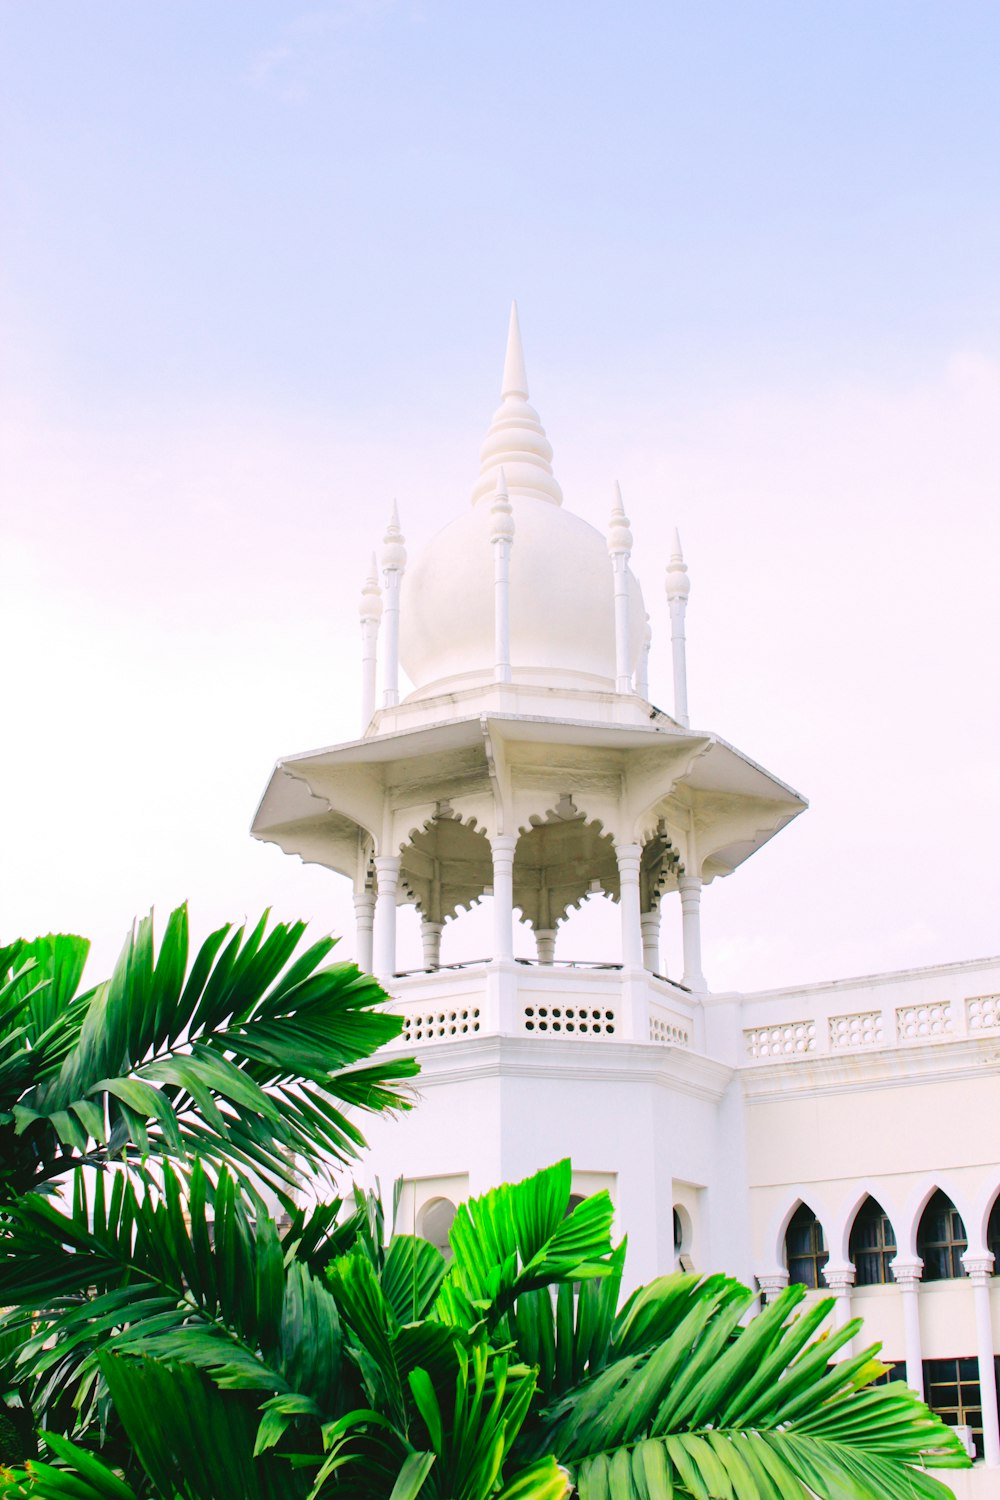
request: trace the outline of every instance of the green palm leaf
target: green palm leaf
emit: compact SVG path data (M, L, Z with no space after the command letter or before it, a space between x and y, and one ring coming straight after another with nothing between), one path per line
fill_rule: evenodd
M399 1034L402 1022L382 1009L386 996L377 984L349 964L326 964L335 940L325 939L295 956L304 930L302 923L267 926L266 914L252 931L221 929L210 936L189 962L188 913L182 906L171 915L157 953L151 916L135 925L110 980L84 995L76 994L87 946L78 939L53 938L12 946L0 959L0 1042L0 1191L5 1199L59 1176L78 1159L98 1163L149 1151L235 1164L281 1190L332 1161L351 1160L365 1142L353 1114L409 1106L399 1086L417 1070L408 1058L363 1065L379 1047Z

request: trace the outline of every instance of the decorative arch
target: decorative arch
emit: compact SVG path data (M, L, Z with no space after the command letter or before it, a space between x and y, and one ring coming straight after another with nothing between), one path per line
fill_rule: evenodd
M897 1252L896 1233L890 1218L879 1200L867 1192L854 1213L849 1229L848 1256L855 1269L855 1286L887 1285L894 1280L891 1263Z
M520 830L513 863L513 904L522 913L522 919L537 932L552 932L571 909L579 908L590 894L603 893L616 902L620 899L618 868L613 838L600 819L588 819L586 812L578 808L572 795L564 793L543 816L533 815Z
M822 1272L830 1257L822 1225L816 1214L806 1202L801 1200L788 1219L784 1235L782 1260L788 1271L790 1284L798 1284L813 1289L823 1287Z
M984 1237L986 1248L994 1257L993 1274L1000 1275L1000 1189L997 1190L986 1217L986 1223Z
M932 1178L928 1175L921 1186L909 1200L907 1211L899 1215L895 1222L899 1247L899 1258L912 1259L919 1254L917 1243L918 1229L925 1210L935 1192L941 1190L964 1210L968 1207L960 1183L956 1183L949 1174L940 1174Z
M642 855L640 865L640 907L642 912L656 911L665 892L676 887L678 876L685 872L679 851L671 838L665 818L660 818L654 827L642 840Z
M917 1225L916 1246L917 1254L923 1261L922 1280L929 1281L958 1279L966 1274L961 1258L968 1247L968 1236L964 1221L952 1198L938 1187L926 1202Z
M417 1232L420 1237L427 1240L444 1254L450 1253L449 1233L457 1211L456 1205L446 1197L440 1196L431 1199L422 1206L417 1217Z
M424 920L431 923L444 923L454 918L460 909L467 909L479 902L492 882L492 855L488 838L473 816L463 821L447 801L441 801L432 816L410 831L408 839L401 848L399 886L403 899L413 903Z

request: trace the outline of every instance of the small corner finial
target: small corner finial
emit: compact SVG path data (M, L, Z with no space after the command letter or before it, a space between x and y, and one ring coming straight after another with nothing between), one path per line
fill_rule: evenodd
M491 508L492 525L491 530L491 540L495 542L512 539L514 534L513 508L509 499L505 472L503 466L499 467L497 485Z
M400 530L398 506L394 498L389 522L383 540L383 548L381 561L383 570L403 572L406 566L407 556L404 543L405 539Z
M633 539L628 518L625 512L620 484L616 480L610 518L607 544L609 553L613 556L620 554L628 555L632 550Z
M526 400L529 394L519 322L516 299L511 305L506 351L502 382L501 397L506 398L512 396Z
M373 551L371 556L369 571L363 585L359 612L362 620L376 622L381 618L383 607L382 602L382 592L378 579L378 573L376 556Z
M690 592L690 580L688 576L688 569L683 557L679 532L675 527L673 534L672 550L666 569L666 591L668 600L685 600Z

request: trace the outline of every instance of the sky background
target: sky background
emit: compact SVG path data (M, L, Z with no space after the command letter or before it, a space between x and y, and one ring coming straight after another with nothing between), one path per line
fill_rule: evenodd
M497 7L452 0L342 0L305 7L252 0L0 0L0 434L4 722L0 817L0 937L71 928L94 939L92 978L104 975L134 914L190 899L195 932L272 907L354 938L347 882L251 841L247 828L276 757L355 736L359 717L358 590L395 495L411 554L466 504L498 388L509 299L519 299L532 397L550 436L567 505L603 529L618 478L637 539L632 561L653 619L653 698L672 703L663 574L673 525L680 526L693 585L688 617L691 720L722 735L810 797L811 809L703 901L705 965L712 988L759 988L998 953L1000 538L1000 4L981 0L660 0L509 0ZM616 957L608 913L577 916L560 952ZM482 912L445 936L445 959L486 951ZM406 926L401 957L416 963L414 932Z

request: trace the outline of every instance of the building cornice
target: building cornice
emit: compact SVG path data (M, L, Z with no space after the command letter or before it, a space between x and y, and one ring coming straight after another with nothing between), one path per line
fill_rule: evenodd
M487 1035L460 1041L411 1046L408 1051L417 1058L421 1068L417 1089L426 1089L457 1083L504 1077L601 1083L645 1083L715 1103L723 1097L736 1071L727 1065L688 1050L667 1045L617 1042L607 1044L586 1040Z
M920 1086L930 1080L953 1082L975 1079L1000 1063L1000 1036L990 1036L875 1050L871 1052L801 1057L794 1061L752 1064L739 1069L744 1096L751 1102L769 1102L803 1096L831 1095Z

